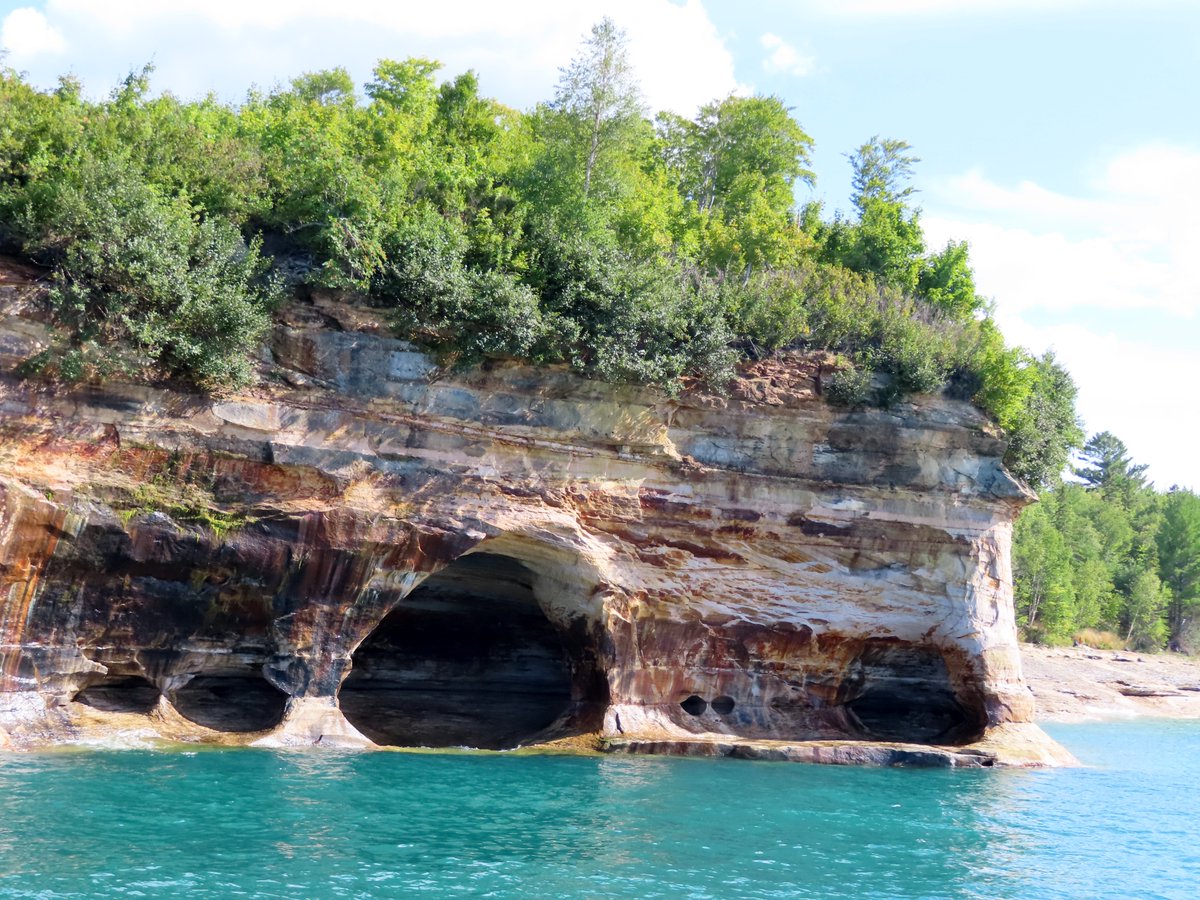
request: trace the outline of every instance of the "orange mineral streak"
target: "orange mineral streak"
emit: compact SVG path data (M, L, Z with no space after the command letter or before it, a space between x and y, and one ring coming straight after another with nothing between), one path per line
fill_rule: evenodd
M20 652L29 618L40 589L43 574L57 547L66 517L66 510L16 491L12 485L3 485L4 503L0 516L0 652L4 656L0 671L0 690L10 690L20 663Z

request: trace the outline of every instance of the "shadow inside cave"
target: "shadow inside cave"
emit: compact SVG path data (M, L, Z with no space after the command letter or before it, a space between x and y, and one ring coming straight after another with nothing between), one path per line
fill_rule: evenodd
M945 659L936 648L898 642L887 639L869 640L857 662L861 667L862 689L846 706L863 726L867 739L923 743L964 744L977 740L983 733L984 717L981 701L963 703L964 699L956 694Z
M584 641L573 632L563 631L546 617L533 594L534 573L513 558L487 553L467 555L426 580L380 623L353 655L353 669L341 687L338 701L347 719L365 735L382 745L509 749L531 741L585 730L596 708L603 708L600 685Z
M172 693L170 698L176 710L185 718L201 726L222 732L255 732L272 728L282 721L288 697L259 674L223 673L197 675Z
M104 712L112 712L145 714L154 709L161 695L158 687L143 677L135 675L109 675L102 678L76 693L72 699L76 702Z

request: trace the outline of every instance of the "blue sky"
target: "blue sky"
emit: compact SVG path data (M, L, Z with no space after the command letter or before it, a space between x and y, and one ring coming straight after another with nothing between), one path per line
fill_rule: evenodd
M777 93L815 139L816 196L831 209L848 207L848 152L874 134L908 140L920 157L916 195L932 246L952 238L969 240L981 291L992 298L1006 336L1039 352L1053 347L1080 387L1080 411L1090 432L1109 429L1123 439L1159 486L1200 486L1200 263L1200 2L1188 0L991 0L606 0L599 2L460 0L429 2L294 0L0 0L0 41L11 65L48 87L61 72L72 71L99 95L131 69L153 59L156 85L187 97L213 91L236 100L251 82L268 87L303 71L344 64L362 82L378 57L430 56L444 61L447 74L476 68L487 92L520 109L550 96L558 73L591 23L606 13L629 31L632 54L650 104L683 112L730 91Z

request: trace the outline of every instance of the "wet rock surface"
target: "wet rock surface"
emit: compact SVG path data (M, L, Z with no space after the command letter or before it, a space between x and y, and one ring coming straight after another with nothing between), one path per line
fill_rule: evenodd
M260 388L214 399L161 385L51 386L0 378L0 726L15 747L43 746L105 733L107 715L169 738L234 743L509 747L595 733L621 746L690 748L753 741L849 741L859 748L901 742L969 747L1033 718L1032 698L1022 678L1013 621L1009 561L1011 522L1030 496L1001 466L1004 444L969 404L927 396L888 410L838 411L819 397L831 362L819 356L753 364L725 398L694 391L673 399L653 390L586 382L564 371L497 362L467 373L447 373L411 345L382 336L365 313L319 298L281 313ZM9 370L37 335L9 324L0 347ZM1018 751L994 751L998 764L1035 760L1027 733Z

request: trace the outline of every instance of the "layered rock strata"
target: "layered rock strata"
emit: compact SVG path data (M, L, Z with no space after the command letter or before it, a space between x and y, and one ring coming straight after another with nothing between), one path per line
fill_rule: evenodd
M923 759L912 743L944 746L939 764L1040 764L1066 759L1031 723L1032 701L1021 675L1013 617L1009 552L1012 520L1031 495L1002 468L1003 443L975 408L943 397L922 397L888 410L835 410L819 396L829 370L819 356L749 365L728 397L605 385L560 371L501 362L453 374L350 307L319 299L283 313L264 359L265 386L213 399L167 386L113 384L66 389L5 377L0 387L0 740L19 748L120 736L236 743L512 747L595 733L613 749L855 761L909 763ZM36 323L11 316L0 328L4 370L35 351L42 336Z

